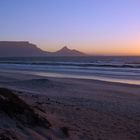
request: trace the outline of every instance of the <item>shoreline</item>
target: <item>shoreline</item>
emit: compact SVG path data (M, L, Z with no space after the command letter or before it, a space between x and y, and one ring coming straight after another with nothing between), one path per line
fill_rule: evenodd
M84 75L80 75L70 74L60 73L50 72L34 71L25 71L21 70L23 71L17 70L1 70L0 68L0 73L3 72L10 73L14 73L12 74L16 73L23 74L27 75L26 74L30 75L44 77L57 78L72 79L70 78L75 79L88 80L92 80L105 82L116 83L125 84L134 85L138 85L139 87L140 83L140 80L136 79L131 80L131 79L118 78L112 77L108 76L110 77L104 76L98 76L94 75L96 76L90 75L92 76Z

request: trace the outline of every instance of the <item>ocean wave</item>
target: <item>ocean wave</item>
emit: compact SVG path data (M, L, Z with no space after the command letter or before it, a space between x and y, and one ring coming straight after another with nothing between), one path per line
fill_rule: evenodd
M112 67L117 68L140 68L140 63L134 63L126 64L128 63L124 64L118 64L111 62L113 63L106 63L102 62L96 63L98 62L94 63L84 63L68 62L12 62L9 61L5 62L0 62L0 64L13 64L28 65L38 65L42 66L40 65L45 66L73 66L77 67L75 66L80 67L110 67L114 68Z

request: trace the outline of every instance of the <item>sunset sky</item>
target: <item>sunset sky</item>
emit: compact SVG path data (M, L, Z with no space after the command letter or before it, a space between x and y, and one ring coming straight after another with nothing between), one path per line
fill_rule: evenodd
M38 47L42 48L43 50L54 51L66 45L72 49L77 49L84 52L92 54L113 55L140 55L140 0L0 0L0 40L21 41L29 41L38 45Z

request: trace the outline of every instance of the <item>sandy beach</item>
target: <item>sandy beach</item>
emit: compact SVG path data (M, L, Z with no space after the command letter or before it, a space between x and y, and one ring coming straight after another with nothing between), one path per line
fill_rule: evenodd
M3 118L3 113L0 112L0 139L2 140L3 136L3 131L7 131L15 135L16 139L22 138L23 140L27 139L32 140L53 140L57 139L78 140L139 140L140 138L140 85L135 85L116 83L107 82L95 80L78 79L70 78L57 78L38 76L27 74L4 72L0 72L0 87L9 89L15 94L36 112L41 116L43 116L51 125L46 129L40 127L42 126L27 126L23 124L19 128L16 124L16 119L9 119L9 116ZM13 140L12 136L8 139Z
M140 0L0 0L0 92L0 140L140 140Z

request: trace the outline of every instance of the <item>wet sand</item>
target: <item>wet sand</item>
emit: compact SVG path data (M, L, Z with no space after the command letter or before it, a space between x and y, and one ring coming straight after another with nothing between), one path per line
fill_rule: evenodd
M107 82L95 80L78 79L70 78L55 78L38 76L23 74L14 73L0 72L0 87L5 87L13 91L24 101L30 106L39 111L44 112L46 118L51 124L51 129L57 132L56 134L52 134L48 139L59 139L82 140L140 140L140 86L136 85L124 84ZM36 140L40 140L40 137L47 139L42 133L39 135L39 130L37 134L32 130L32 135L37 135L39 136L32 136L32 139ZM60 128L65 128L68 134L67 137L61 137ZM50 134L47 130L46 133Z

